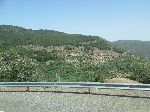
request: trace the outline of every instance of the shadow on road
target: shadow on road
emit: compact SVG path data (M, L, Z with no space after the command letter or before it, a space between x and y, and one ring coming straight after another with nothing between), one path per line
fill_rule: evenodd
M86 92L73 92L59 91L45 91L47 90L41 91L33 91L29 90L31 91L0 91L1 92L8 92L6 93L10 92L8 93L12 92L16 92L17 94L17 92L24 93L24 92L29 93L27 92L32 93L40 92L43 93L54 93L67 94L83 94L87 95L85 94L94 95L98 95L105 96L109 96L112 97L110 96L115 97L122 97L135 98L143 98L150 99L150 97L145 96L147 97L141 96L135 96L131 95L133 96L129 95L122 95L118 94L120 95L106 94L96 93L90 92L92 93Z

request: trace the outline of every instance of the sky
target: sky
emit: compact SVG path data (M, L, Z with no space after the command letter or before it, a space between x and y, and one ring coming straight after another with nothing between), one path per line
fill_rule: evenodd
M99 36L110 41L123 40L137 40L150 41L150 0L0 0L0 25L11 25L20 26L25 28L36 29L47 29L59 31L73 34L77 34L94 35Z

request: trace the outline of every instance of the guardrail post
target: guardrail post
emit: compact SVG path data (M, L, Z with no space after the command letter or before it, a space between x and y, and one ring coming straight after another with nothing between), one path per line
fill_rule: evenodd
M56 88L55 84L54 83L53 88Z
M89 95L91 92L89 87L88 90Z
M29 92L29 86L27 86L27 90L25 90Z

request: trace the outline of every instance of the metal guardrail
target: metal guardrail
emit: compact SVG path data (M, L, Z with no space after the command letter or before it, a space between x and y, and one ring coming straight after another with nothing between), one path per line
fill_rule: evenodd
M150 84L137 84L121 83L107 83L91 82L0 82L0 87L29 87L27 88L32 87L62 87L77 88L86 88L91 89L89 88L105 89L115 89L130 90L145 90L150 91Z

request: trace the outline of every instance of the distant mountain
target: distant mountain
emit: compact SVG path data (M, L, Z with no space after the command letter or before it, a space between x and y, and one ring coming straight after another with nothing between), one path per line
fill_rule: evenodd
M119 41L114 41L113 43L122 48L127 50L132 53L138 56L143 57L150 58L150 41L146 41L134 40L117 40Z

